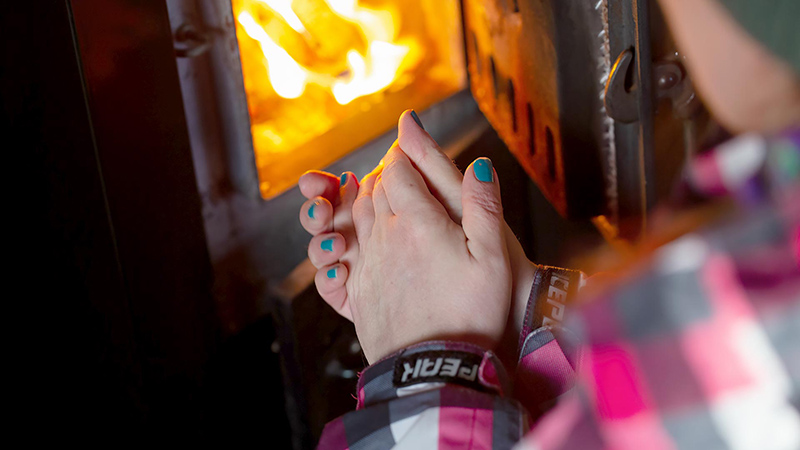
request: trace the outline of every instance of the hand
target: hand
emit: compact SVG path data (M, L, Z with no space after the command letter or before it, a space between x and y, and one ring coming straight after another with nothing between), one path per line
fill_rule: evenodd
M324 233L324 238L313 239L309 248L309 257L319 270L316 279L317 286L322 298L341 314L351 320L345 286L346 270L358 257L358 244L352 231L352 216L350 210L358 187L354 176L350 174L347 182L339 193L339 177L323 172L313 171L305 174L299 181L300 190L309 200L301 207L300 219L305 229L317 237ZM462 215L461 192L463 175L428 134L418 126L407 110L399 120L399 146L414 164L434 196L445 208L453 221L460 224ZM512 269L512 307L500 351L505 350L506 359L515 362L517 341L522 324L529 293L537 266L528 260L521 246L508 226L502 222ZM341 259L345 267L337 273L337 278L329 280L325 274ZM321 250L319 243L332 237L336 240L332 251ZM315 219L309 219L307 212L312 204L322 205L315 207ZM347 236L330 232L343 230Z
M384 158L385 164L366 177L353 205L353 217L358 243L358 258L347 279L346 292L357 333L366 357L370 363L406 346L430 339L448 339L468 342L492 349L498 344L505 328L510 304L511 273L502 225L503 219L498 180L489 159L481 158L469 166L462 187L463 218L461 226L454 222L442 204L431 194L423 178L396 143Z

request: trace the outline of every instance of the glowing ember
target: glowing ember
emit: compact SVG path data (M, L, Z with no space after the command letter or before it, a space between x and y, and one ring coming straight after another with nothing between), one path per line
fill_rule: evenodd
M351 149L390 127L399 112L410 107L421 109L433 102L464 87L464 72L461 50L458 0L233 0L245 85L251 117L252 132L263 197L269 197L292 185L303 170L324 167ZM331 143L321 142L336 129L348 129L342 124L369 110L377 112L366 117L363 124L351 124L352 132L331 134ZM311 151L317 155L300 155Z

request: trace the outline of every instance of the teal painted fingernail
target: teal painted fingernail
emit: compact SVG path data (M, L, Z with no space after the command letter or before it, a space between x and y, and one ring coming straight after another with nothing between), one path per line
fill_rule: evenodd
M336 278L337 274L337 268L332 268L327 271L327 276L329 279L333 279Z
M417 114L414 110L411 110L411 113L410 113L412 117L420 128L424 130L425 129L420 119Z
M321 247L323 251L332 252L333 250L333 239L327 239L321 242Z
M312 203L308 210L308 215L312 220L314 217L314 212L316 204L317 203Z
M340 178L340 186L344 186L347 183L348 177L347 173L343 173Z
M488 158L483 157L478 159L477 159L474 165L474 173L476 177L479 181L486 182L493 182L493 166L492 161Z

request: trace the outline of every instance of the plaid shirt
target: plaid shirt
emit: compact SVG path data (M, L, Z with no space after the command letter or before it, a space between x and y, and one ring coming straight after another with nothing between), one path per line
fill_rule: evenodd
M734 198L739 205L723 219L662 246L609 286L599 290L582 289L579 306L570 301L584 285L580 272L544 267L537 270L520 339L519 357L512 380L493 353L464 343L428 342L407 348L366 368L359 381L357 410L327 424L318 447L339 449L408 448L543 449L800 449L800 174L800 132L772 140L746 135L701 155L687 170L688 185L695 195ZM567 303L571 307L566 326L561 325Z

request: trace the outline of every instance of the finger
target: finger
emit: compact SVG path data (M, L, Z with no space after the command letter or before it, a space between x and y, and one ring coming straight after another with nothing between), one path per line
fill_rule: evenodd
M467 169L462 186L462 193L463 215L462 225L470 253L478 260L505 255L504 226L503 212L498 179L489 158L478 158Z
M316 197L321 197L325 198L333 205L338 205L340 178L330 173L315 170L304 173L299 179L298 184L301 192L308 200Z
M382 170L383 165L379 164L372 172L365 176L361 183L356 199L353 205L353 220L356 233L356 237L359 243L367 240L371 234L372 227L375 219L375 212L373 204L372 196L376 179Z
M317 268L333 264L339 261L346 249L346 242L344 237L338 233L323 233L312 238L309 244L308 252L308 256L313 265Z
M318 292L325 302L329 305L338 313L352 322L352 314L350 310L345 284L348 274L348 270L344 264L333 264L335 265L325 266L318 270L315 276L315 282Z
M396 143L389 150L384 158L385 164L379 183L382 185L392 211L397 215L409 213L420 213L441 212L447 214L442 204L433 197L420 173L414 168L410 160Z
M383 220L394 215L394 214L385 191L383 181L383 172L377 176L372 196L375 218L377 220L381 219Z
M462 174L450 158L442 152L439 146L414 118L413 110L407 110L401 115L398 125L398 142L400 147L409 158L421 174L431 193L445 208L452 219L457 223L461 223L462 213L461 192Z
M340 188L339 189L339 203L334 211L333 222L334 230L342 234L347 241L348 248L351 248L351 244L355 245L357 244L354 226L353 224L352 207L359 190L358 181L355 175L350 172L344 172L339 179Z
M301 224L306 231L313 235L333 231L333 207L329 201L322 197L317 197L306 201L301 207L299 216Z

